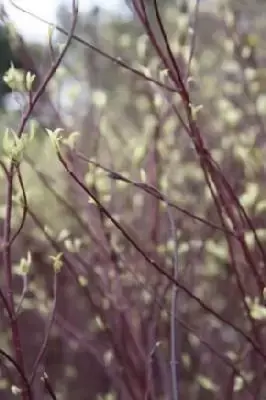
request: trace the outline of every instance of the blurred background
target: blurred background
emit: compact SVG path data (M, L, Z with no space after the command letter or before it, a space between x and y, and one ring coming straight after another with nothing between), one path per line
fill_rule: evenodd
M172 284L151 266L110 221L105 214L69 176L57 158L45 129L63 128L62 138L76 138L74 154L71 147L65 155L72 169L146 253L170 274L174 273L174 255L178 260L178 279L189 291L178 290L176 322L177 360L177 379L181 399L197 400L226 399L266 399L265 362L246 339L254 334L244 305L246 300L261 340L258 345L265 349L265 307L258 303L260 290L249 265L255 265L261 275L265 276L264 242L266 238L265 217L265 179L266 51L265 4L263 0L246 1L214 0L190 1L158 0L159 8L174 56L185 79L189 76L189 89L193 102L198 108L197 120L207 146L227 178L257 231L259 243L248 223L243 225L244 247L235 239L229 249L225 232L218 229L220 220L197 156L174 108L184 117L183 105L177 94L151 83L90 48L88 43L137 70L146 72L169 86L171 82L129 1L80 1L80 10L75 34L83 43L73 40L64 59L37 104L26 126L28 132L34 124L35 137L27 149L21 168L27 195L28 215L22 231L12 247L12 255L16 303L23 297L19 319L26 370L30 372L46 335L47 345L34 380L34 399L50 399L41 380L45 370L59 399L149 400L172 399L170 351ZM1 135L8 128L17 129L27 98L25 91L10 89L3 79L12 62L16 68L36 74L33 91L37 91L66 40L66 35L4 1L2 5L0 28L0 103ZM16 4L69 32L71 25L71 2L46 0L42 3L27 0ZM170 209L174 232L169 221L169 207L135 186L113 178L105 171L88 163L88 158L136 182L145 182L163 192L176 205ZM14 398L9 389L16 375L12 367L0 370L0 396L2 400ZM147 14L156 39L165 50L152 1L146 0ZM11 353L9 328L5 315L0 316L0 347ZM2 236L5 214L5 174L0 170L0 232ZM17 181L15 188L12 228L16 229L21 221L22 209L16 198L22 195ZM64 253L64 264L55 282L50 256ZM220 315L220 320L187 294L192 292ZM26 274L21 271L21 260L30 255L30 269ZM1 268L0 283L5 281ZM1 148L1 161L6 159Z

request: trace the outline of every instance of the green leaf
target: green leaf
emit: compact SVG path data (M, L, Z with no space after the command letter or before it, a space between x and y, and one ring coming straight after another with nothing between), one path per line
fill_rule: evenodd
M62 257L63 259L63 253L59 253L55 256L50 256L51 261L52 259L53 267L55 272L58 273L60 272L63 266L63 262Z
M209 378L203 375L198 375L196 379L200 386L206 390L214 392L217 392L219 389L218 385L217 385Z
M258 184L254 182L251 182L246 185L246 190L244 194L240 197L240 201L244 208L245 207L251 207L255 202L259 194L259 186Z
M238 392L242 390L244 385L243 378L239 376L236 376L234 379L234 384L233 388L234 392Z
M46 127L46 132L47 132L52 144L56 151L59 151L60 149L60 142L61 142L63 138L62 137L60 134L63 130L62 128L58 128L53 131L47 128Z

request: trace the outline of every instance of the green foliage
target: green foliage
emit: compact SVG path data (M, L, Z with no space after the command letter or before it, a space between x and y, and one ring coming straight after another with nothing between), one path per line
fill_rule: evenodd
M11 41L8 28L0 23L0 56L1 54L0 61L0 106L3 107L3 99L6 94L10 93L11 89L7 83L3 79L5 73L10 67L12 63L17 68L21 68L22 64L16 55L15 55L11 45Z
M206 146L232 188L236 198L250 218L256 231L248 224L224 189L226 185L221 179L219 194L212 174L208 186L201 162L185 129L177 116L177 111L187 124L186 110L178 92L173 93L123 69L89 49L73 42L64 62L56 72L47 92L56 102L61 119L48 116L45 125L36 123L33 136L29 126L20 138L7 118L17 121L17 115L3 116L2 161L7 164L15 160L22 173L29 209L41 222L41 229L30 213L19 240L14 273L24 281L34 274L27 288L29 296L22 299L22 312L37 309L42 318L47 317L53 298L54 288L50 283L51 267L60 281L60 296L59 313L51 340L62 340L62 331L74 336L68 343L69 355L76 355L80 345L81 351L96 352L104 375L106 371L128 371L121 354L130 359L138 377L146 375L141 366L153 365L153 360L163 360L165 371L169 374L171 304L172 298L169 282L152 268L106 216L104 206L148 256L172 276L174 272L174 259L177 240L178 281L223 317L220 321L186 293L178 292L178 318L192 326L192 333L187 333L183 325L178 332L181 350L180 363L182 397L190 399L207 399L227 393L222 383L228 381L228 371L234 370L229 383L233 392L248 393L248 384L252 385L256 371L251 370L252 344L239 334L239 329L253 337L250 320L256 327L265 321L265 308L252 267L263 274L264 262L258 242L264 249L266 240L265 213L265 98L266 82L263 64L266 49L258 38L266 36L265 26L261 22L260 8L251 11L249 31L241 35L236 27L239 22L236 10L217 1L212 9L207 4L200 10L194 53L190 55L193 31L188 13L194 10L193 6L177 8L171 1L159 3L173 53L191 97L190 109L192 120L198 124ZM163 65L139 23L134 19L100 12L80 14L77 33L99 48L124 60L127 64L169 86L172 82L168 69ZM73 397L88 398L88 392L82 394L81 369L74 365L66 369L64 378L57 369L53 376L64 399L73 398L67 391L65 382L77 382ZM29 90L35 76L12 67L2 70L10 89ZM12 229L17 229L21 220L22 189L17 179L14 184ZM66 159L71 173L76 174L86 187L85 191L70 179L57 157L59 153ZM91 398L116 399L112 384L105 390L95 389ZM150 1L148 10L156 38L166 51ZM153 374L155 399L163 395L164 377ZM178 207L170 209L168 203L154 198L151 188L157 188ZM5 174L1 173L1 220L5 215ZM69 13L63 6L59 13L59 22L68 30L70 25ZM220 210L210 189L217 197L223 195L226 200ZM46 112L45 108L36 111L36 119L41 119ZM223 320L230 320L238 329L226 325ZM200 216L206 223L200 222L190 215ZM206 339L210 346L199 339L196 334ZM109 337L114 337L116 346L109 342ZM20 304L21 297L16 295L16 304ZM82 159L77 156L81 151L86 156ZM98 207L94 197L101 202L102 207ZM172 214L175 226L170 228ZM242 13L249 11L246 3Z

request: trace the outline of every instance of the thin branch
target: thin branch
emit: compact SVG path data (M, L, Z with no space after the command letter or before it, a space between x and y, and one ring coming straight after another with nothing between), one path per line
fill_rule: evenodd
M161 87L173 93L177 92L176 88L173 88L149 76L137 69L129 65L123 61L119 58L112 56L104 51L95 46L86 40L80 37L73 33L72 38L77 42L99 54L110 61L131 72L147 81L152 82ZM45 19L27 10L22 7L17 5L13 0L10 0L11 4L16 8L22 12L33 17L35 19L46 24L47 25L53 27L61 33L67 36L70 34L66 30L57 24L52 23Z
M196 302L206 311L210 313L214 316L220 321L229 326L237 332L249 342L257 353L266 361L266 354L249 335L245 333L242 329L238 327L214 310L198 297L189 290L188 288L178 281L158 264L155 260L151 259L133 239L123 227L110 213L95 196L86 186L72 170L64 159L61 153L58 150L57 154L60 161L66 170L73 179L84 191L97 205L105 214L114 225L123 235L131 244L142 256L154 269L162 275L166 277L170 282L174 284L188 295L192 299Z
M42 344L38 354L37 355L32 368L32 372L29 379L30 383L31 384L32 384L36 375L38 368L39 365L44 355L47 348L47 344L49 339L49 337L54 320L55 316L55 312L57 301L57 274L58 273L54 272L53 296L53 301L52 308L50 313L50 317L47 324Z
M186 78L188 78L190 74L190 70L192 61L195 51L196 46L197 32L199 16L199 12L200 0L196 0L194 15L193 27L191 28L193 29L191 43L190 48L189 57L187 65L187 74Z
M132 184L134 186L140 189L162 201L165 201L162 193L156 188L150 184L134 181L126 177L121 174L110 169L97 162L92 160L81 153L75 150L75 153L80 159L101 169L108 173L108 176L112 179L116 180L120 180L126 183ZM238 238L238 236L232 231L219 226L201 217L196 215L185 209L168 200L167 204L172 208L174 208L177 210L190 217L194 220L206 225L213 229L218 230L224 233L226 233L233 237Z
M17 230L12 237L7 245L7 246L11 246L16 239L18 237L22 230L26 220L28 206L25 188L24 185L22 176L20 170L19 166L15 166L16 170L18 177L18 178L22 192L23 203L23 207L22 218L19 226Z
M29 276L25 275L23 277L23 287L21 296L18 302L18 304L16 308L15 315L16 313L15 318L18 318L23 302L27 293L28 287L28 277Z
M20 335L17 319L15 317L15 310L13 286L13 277L11 251L12 247L11 245L14 241L14 236L11 240L11 226L13 203L12 196L15 172L17 169L17 163L12 158L7 174L6 210L6 213L4 223L4 233L3 242L4 246L3 255L3 261L6 279L7 289L7 297L12 317L11 322L12 339L14 351L16 356L16 361L24 372L25 369L24 362L24 356L22 351ZM64 56L71 42L73 33L77 22L78 10L75 0L72 0L73 16L72 24L67 41L62 51L55 62L51 67L35 95L31 98L26 111L21 120L17 133L17 137L21 138L25 127L37 102L45 90L47 85L54 75ZM24 381L22 379L22 391L21 395L23 400L28 400L30 397L30 392ZM24 223L24 219L22 219L22 224L19 229L20 232ZM24 189L22 178L19 182ZM14 235L16 239L18 233ZM24 212L25 218L27 214Z
M33 400L31 387L27 378L25 375L24 370L22 370L21 366L18 364L16 360L15 360L7 353L2 349L0 349L0 356L1 356L7 359L15 368L19 374L27 389L28 398L29 400Z
M41 379L44 383L45 388L50 396L53 400L57 400L56 394L55 393L49 381L48 376L45 372L44 373Z

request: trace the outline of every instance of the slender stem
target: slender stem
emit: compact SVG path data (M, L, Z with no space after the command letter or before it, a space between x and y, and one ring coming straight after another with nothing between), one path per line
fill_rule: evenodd
M80 188L84 190L84 192L88 194L89 198L92 198L93 200L113 224L131 244L154 269L163 276L167 278L171 283L176 285L180 289L184 292L192 299L197 303L206 311L213 315L218 320L229 326L241 335L247 342L251 344L254 350L266 361L266 355L263 349L261 349L255 341L244 331L226 318L221 315L197 296L186 286L177 280L145 252L142 248L131 236L127 231L111 214L103 205L98 199L86 186L78 176L74 173L65 160L59 150L57 153L59 160L65 169L68 173L74 180ZM157 190L154 188L155 192Z
M40 349L38 354L37 355L33 365L32 372L30 378L30 383L32 384L36 375L38 367L44 355L46 350L49 337L54 320L55 314L56 305L57 297L57 274L55 271L54 276L54 298L50 315L44 335L43 341Z
M10 322L11 326L12 340L15 356L16 362L25 376L25 371L23 354L22 350L19 330L18 321L15 317L15 307L14 302L13 281L12 268L11 247L10 243L11 233L12 205L12 197L14 174L15 170L15 166L13 162L11 162L10 171L9 169L7 180L6 207L6 212L4 224L4 244L5 244L3 252L3 259L5 274L7 290L7 299L9 306L10 312L12 317ZM30 395L29 390L26 386L24 381L21 378L20 383L22 386L22 400L29 400L31 396Z
M178 288L174 283L172 286L171 313L170 337L171 351L171 364L172 386L172 396L173 400L178 400L179 397L178 384L177 363L178 365L177 354L177 337L178 333L177 321L176 317L177 313L177 302ZM167 212L170 225L171 234L174 244L173 259L174 275L174 279L177 280L178 278L178 258L177 254L178 248L177 249L176 229L172 212L172 211L166 202L167 206Z

